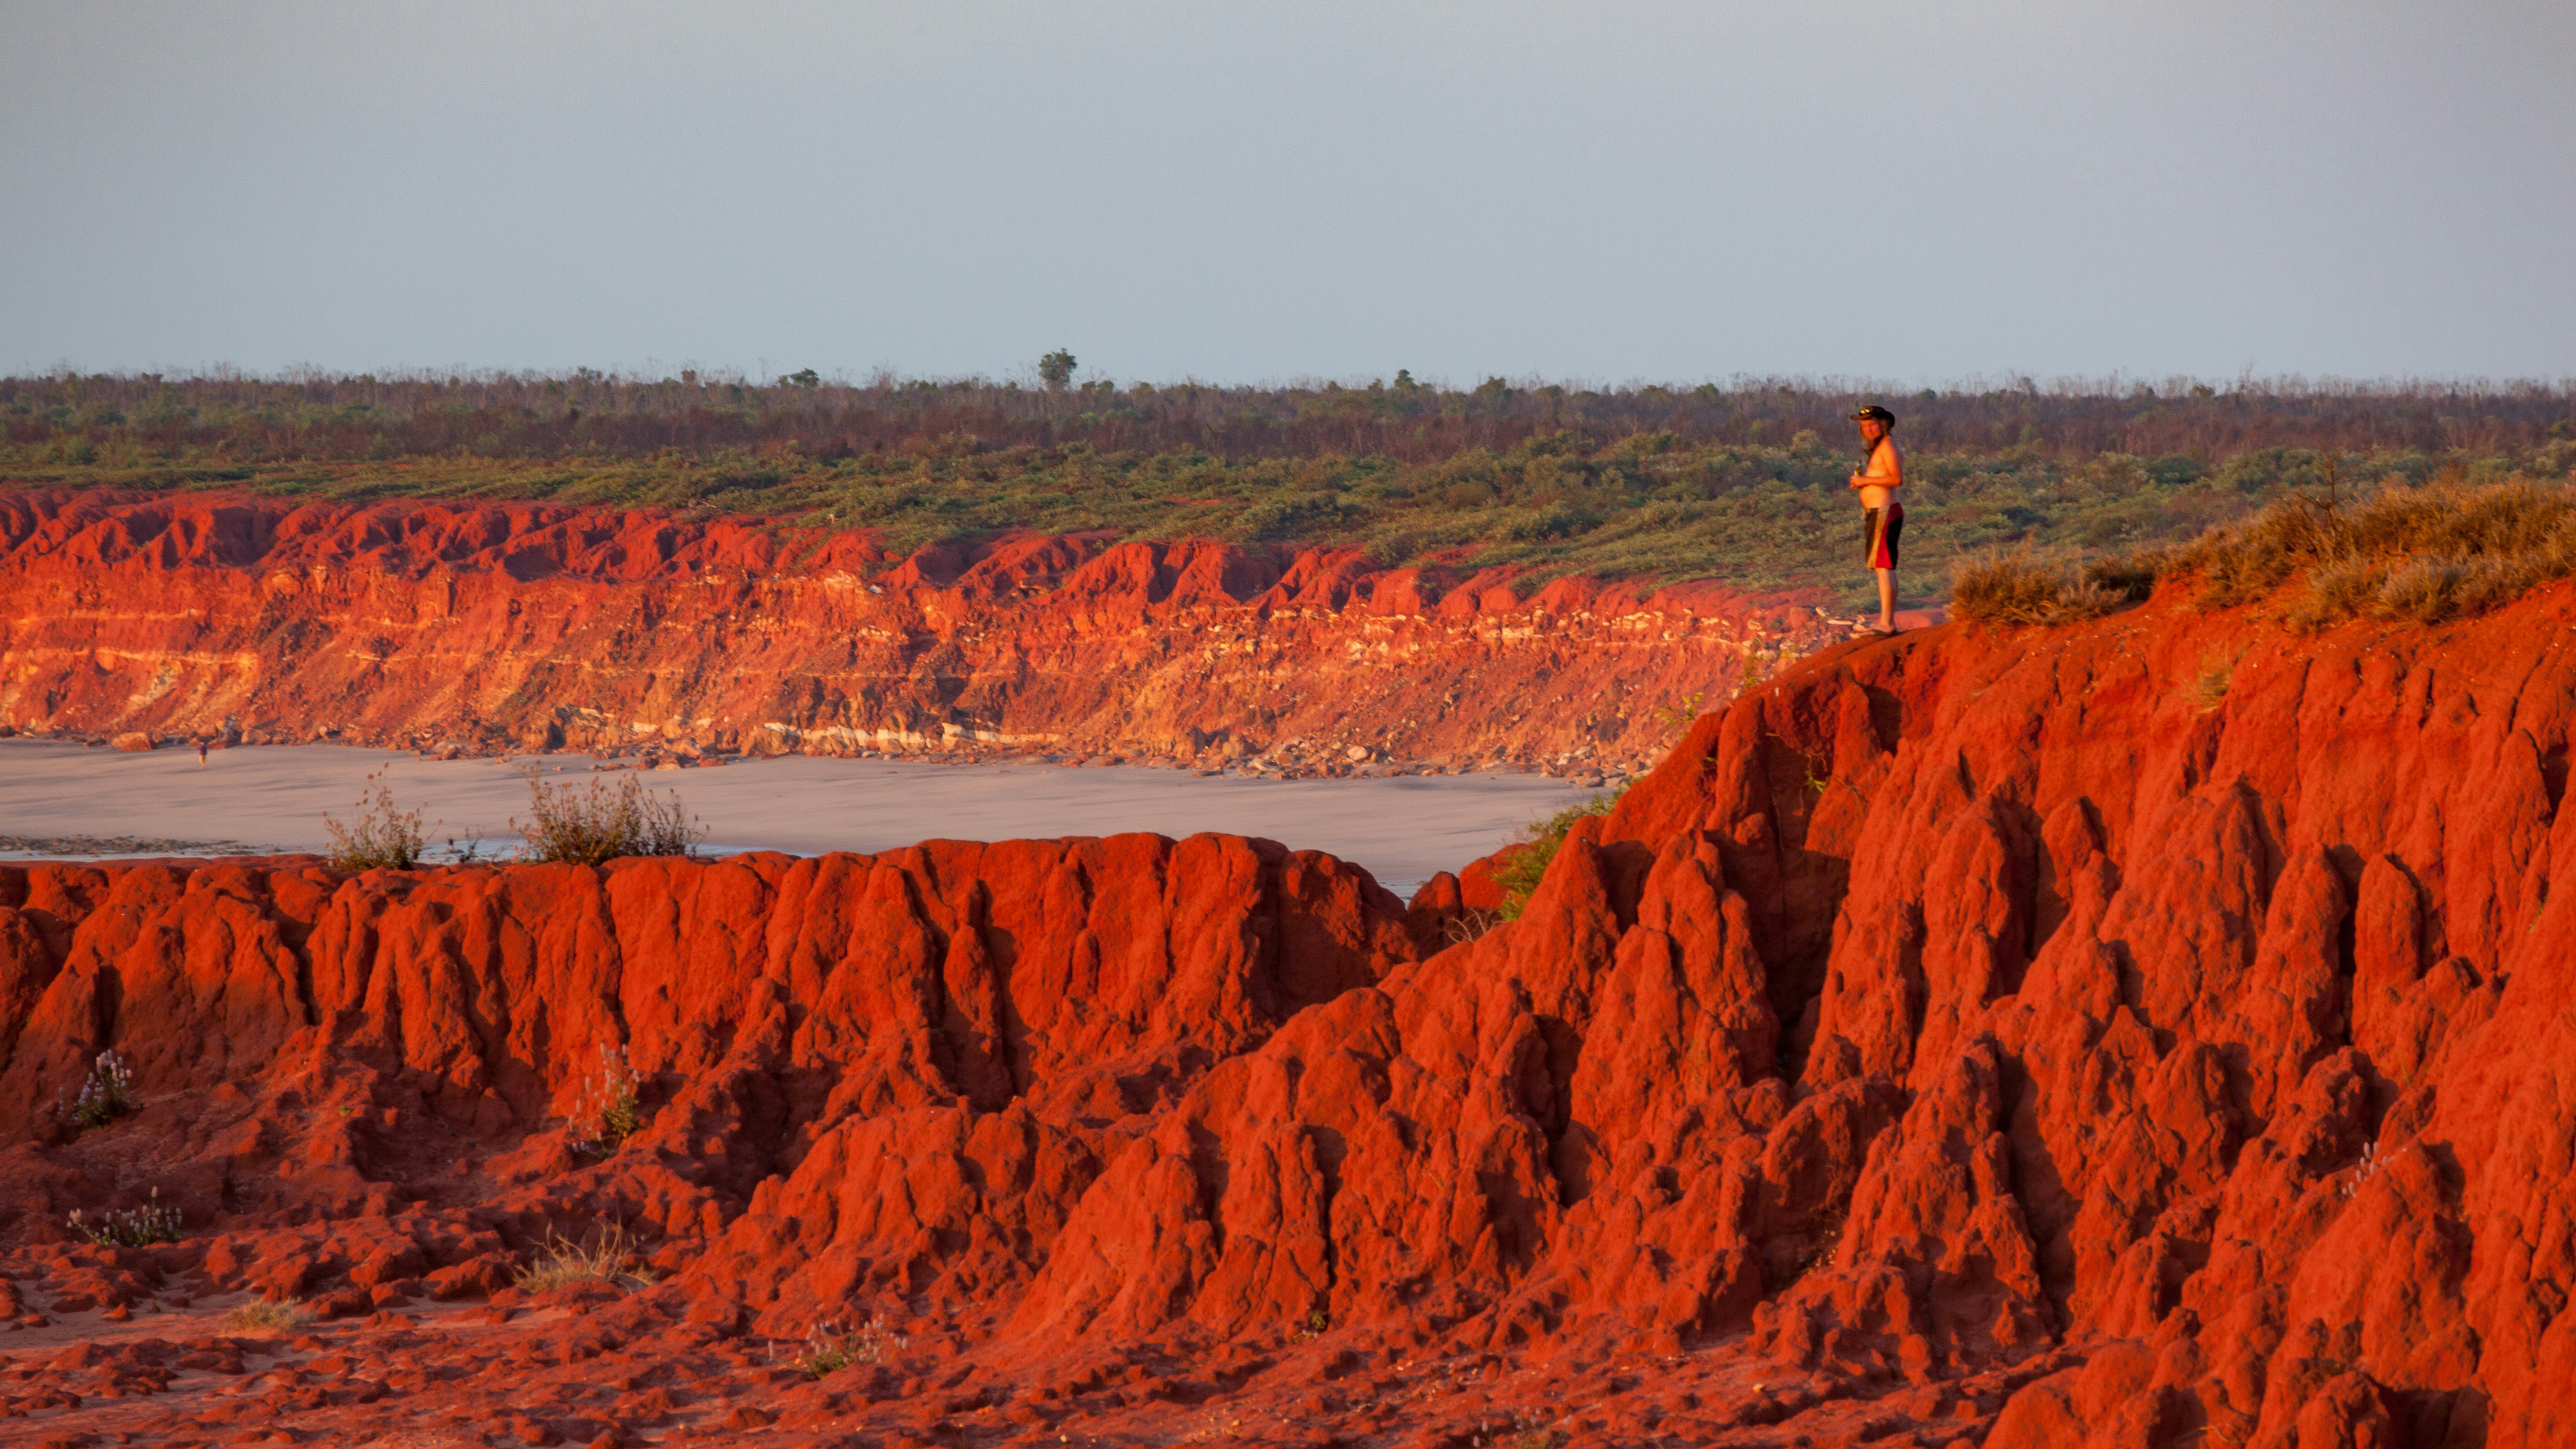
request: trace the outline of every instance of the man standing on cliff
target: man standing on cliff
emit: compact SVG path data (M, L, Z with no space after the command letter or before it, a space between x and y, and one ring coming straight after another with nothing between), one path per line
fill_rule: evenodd
M1903 483L1901 454L1891 435L1896 415L1873 402L1850 416L1859 425L1866 449L1861 466L1850 477L1850 487L1858 492L1864 509L1866 564L1875 573L1881 611L1876 633L1884 636L1896 633L1894 616L1896 596L1895 579L1904 512L1895 494Z

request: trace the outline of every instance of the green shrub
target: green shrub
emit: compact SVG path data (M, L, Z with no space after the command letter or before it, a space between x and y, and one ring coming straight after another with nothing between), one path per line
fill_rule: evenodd
M178 1241L181 1235L182 1217L177 1207L160 1204L155 1187L148 1205L140 1208L110 1211L93 1218L76 1208L69 1214L68 1225L72 1231L94 1244L102 1246L139 1246Z
M132 1079L130 1066L112 1049L98 1055L77 1094L70 1099L66 1114L75 1126L84 1130L101 1127L134 1110L131 1094Z
M1606 816L1616 804L1617 794L1603 792L1525 826L1520 839L1497 862L1491 873L1506 895L1500 909L1501 920L1517 920L1575 824L1586 817Z

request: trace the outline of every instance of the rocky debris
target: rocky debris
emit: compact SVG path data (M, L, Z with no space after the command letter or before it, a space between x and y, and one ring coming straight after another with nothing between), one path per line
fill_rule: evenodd
M1271 772L1314 778L1431 760L1624 775L1646 767L1697 711L1845 632L1798 599L1754 599L1705 583L1654 589L1568 577L1535 587L1513 568L1383 570L1355 551L1027 536L888 555L870 534L793 528L762 520L523 503L301 503L280 498L0 491L0 722L60 734L139 731L253 744L330 741L418 749L443 759L555 750L696 758L783 753L949 758L1116 755L1206 769L1262 759Z
M1920 632L1833 647L1698 724L1608 815L1577 821L1516 921L1481 863L1398 902L1343 863L1231 837L929 845L877 855L330 874L315 867L0 867L0 1266L20 1335L0 1334L0 1392L34 1435L352 1438L390 1427L524 1444L757 1434L780 1443L1254 1442L2134 1445L2550 1445L2570 1418L2576 1119L2576 892L2551 891L2575 701L2576 590L2560 584L2471 624L2297 635L2247 611L2196 613L2171 600L2065 630ZM135 1206L152 1190L188 1214L181 1242L124 1248L71 1240L65 1214ZM140 1111L79 1131L56 1104L103 1049L132 1061ZM615 1228L640 1246L601 1278L538 1288L516 1271ZM301 1299L313 1323L248 1342L216 1310L249 1296ZM816 1343L859 1345L819 1379L797 1368Z

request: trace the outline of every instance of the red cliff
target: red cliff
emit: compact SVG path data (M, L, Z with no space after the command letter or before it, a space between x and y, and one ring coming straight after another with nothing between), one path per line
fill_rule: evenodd
M1839 637L1810 606L1758 602L1710 585L1654 590L1567 577L1535 588L1514 571L1379 570L1357 552L1032 536L890 557L870 538L729 518L521 503L338 505L191 496L0 492L0 723L22 729L123 732L511 749L689 744L705 749L836 753L979 748L1216 760L1266 754L1294 769L1364 760L1548 762L1617 770L1644 766L1697 699L1719 700L1778 661Z
M8 1277L40 1351L0 1338L0 1394L69 1433L355 1433L387 1422L372 1392L438 1430L616 1444L683 1425L797 1442L1554 1442L2518 1446L2557 1444L2576 1409L2576 1191L2576 892L2552 892L2575 699L2576 592L2559 585L2477 623L2294 635L2248 611L2199 615L2172 600L2064 630L1942 630L1833 648L1700 724L1607 818L1578 824L1522 918L1455 945L1445 877L1410 914L1348 866L1225 837L927 847L880 856L334 876L285 866L36 868L0 875L0 997L19 1026L0 1083ZM501 1284L550 1232L594 1235L617 1222L643 1238L658 1282L527 1295ZM239 1291L301 1295L338 1317L254 1371L206 1314ZM188 1215L182 1243L140 1250L66 1246L64 1213L141 1203L154 1188ZM808 1381L768 1363L822 1323L878 1317L903 1337L883 1362ZM136 1062L141 1113L74 1136L50 1104L109 1045ZM575 1150L604 1048L642 1072L643 1129L605 1158Z

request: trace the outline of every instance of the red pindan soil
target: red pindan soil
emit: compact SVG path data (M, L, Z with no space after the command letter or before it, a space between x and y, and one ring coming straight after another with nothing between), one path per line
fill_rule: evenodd
M72 494L0 490L0 725L93 733L301 740L532 749L678 743L755 752L959 749L1135 753L1208 763L1270 751L1292 768L1347 767L1354 758L1641 768L1670 741L1692 698L1726 699L1747 671L1845 637L1806 602L1761 602L1706 584L1652 591L1569 577L1535 588L1513 570L1380 570L1356 552L1031 536L889 557L867 533L814 531L736 519L521 503L339 505L165 494Z
M1 1338L0 1427L21 1443L1132 1444L2352 1445L2508 1449L2567 1442L2576 1416L2576 893L2549 889L2576 829L2563 814L2576 591L2554 585L2485 620L2430 630L2355 624L2318 637L2172 600L2056 631L1946 629L1834 647L1700 723L1611 816L1578 825L1522 919L1455 946L1459 883L1436 879L1410 912L1346 865L1229 837L929 846L884 855L332 875L308 864L38 868L1 872L1 1266L15 1332ZM509 1285L551 1233L593 1240L620 1223L643 1245L632 1278L527 1294ZM604 1048L642 1072L642 1129L603 1159L576 1149ZM75 1136L51 1106L107 1046L134 1061L141 1110ZM186 1216L182 1241L136 1250L73 1243L66 1214L143 1204L152 1190ZM884 1322L875 1357L810 1381L791 1364L818 1323ZM271 1337L224 1326L245 1295L304 1298L319 1320Z

